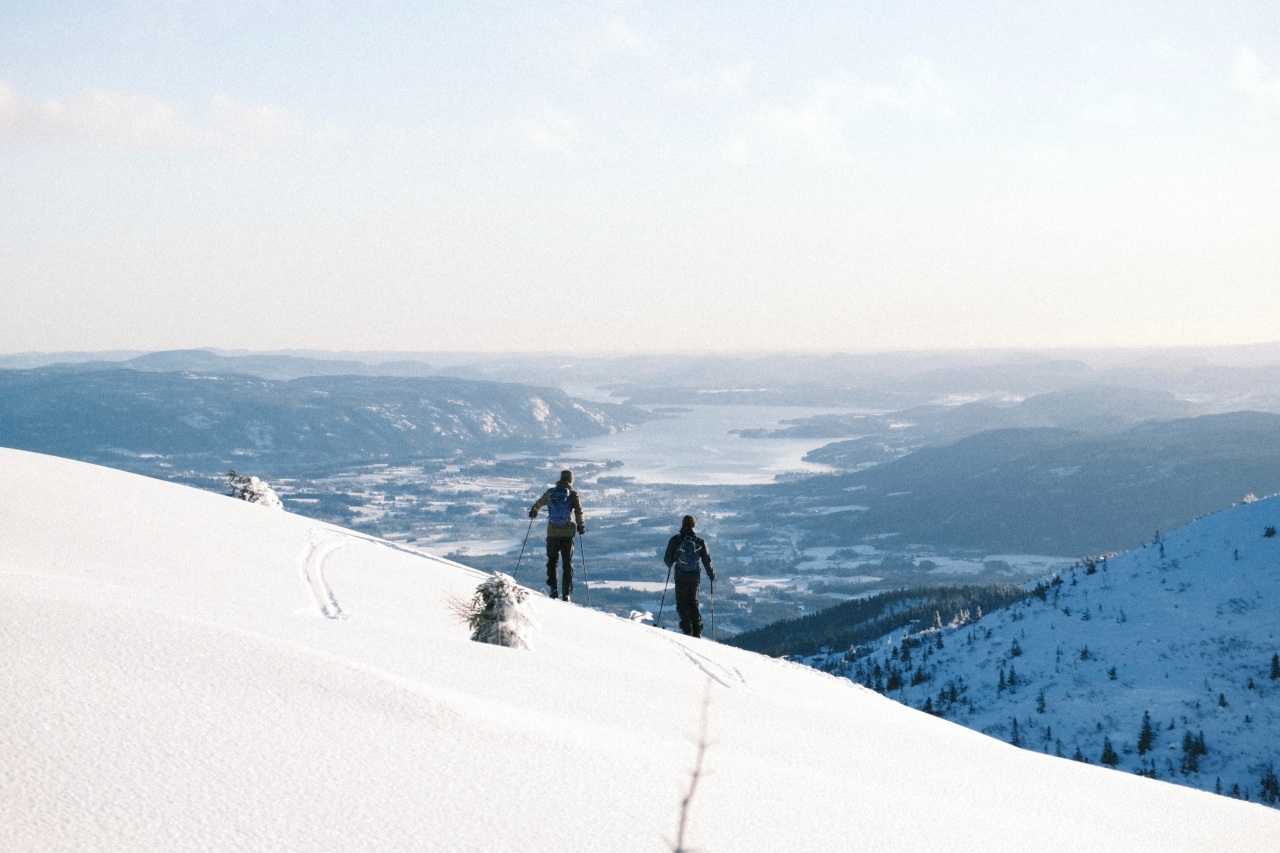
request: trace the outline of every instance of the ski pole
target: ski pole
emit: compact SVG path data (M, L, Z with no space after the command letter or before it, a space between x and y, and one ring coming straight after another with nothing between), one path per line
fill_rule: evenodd
M585 539L582 533L578 534L580 553L580 559L583 577L583 584L586 591L586 597L587 605L590 606L590 592L585 555Z
M714 599L714 579L711 579L709 592L710 598L711 631L712 639L716 640L715 614Z
M517 564L513 572L513 578L519 569L521 560L530 534L533 520L532 515L529 521L529 525L527 529L518 559Z
M660 627L663 610L665 603L665 597L670 580L672 567L668 565L668 571L660 604L660 609L658 617L655 623L655 627Z

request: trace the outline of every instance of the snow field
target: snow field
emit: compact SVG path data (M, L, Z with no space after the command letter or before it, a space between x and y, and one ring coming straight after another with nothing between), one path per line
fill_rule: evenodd
M702 715L708 715L705 771L690 809L686 844L708 850L916 850L937 844L955 850L1273 850L1280 814L1270 809L1022 751L815 671L536 596L530 601L539 627L532 651L471 643L450 602L470 599L482 574L314 521L211 494L51 457L0 449L0 471L25 488L0 495L0 746L3 753L0 849L29 851L386 850L670 850L695 758Z

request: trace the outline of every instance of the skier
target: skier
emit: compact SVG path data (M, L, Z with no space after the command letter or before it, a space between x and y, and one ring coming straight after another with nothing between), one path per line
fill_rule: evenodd
M548 507L547 546L547 584L550 598L562 597L565 602L570 601L573 587L573 570L572 563L575 528L578 535L584 535L586 531L579 495L572 487L573 475L570 470L563 470L557 483L534 502L529 512L530 519L536 518L540 509ZM562 563L563 584L557 584L557 559Z
M700 568L704 568L713 586L715 575L712 565L712 560L704 540L695 534L696 518L691 515L684 515L680 532L670 539L664 557L664 561L669 570L674 567L676 606L682 633L700 638L703 627L698 598L700 579Z

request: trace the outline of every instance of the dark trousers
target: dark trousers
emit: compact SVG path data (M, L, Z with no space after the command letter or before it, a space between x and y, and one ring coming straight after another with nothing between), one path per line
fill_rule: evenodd
M559 592L566 596L571 594L573 586L573 563L574 537L548 537L546 546L547 558L547 585L553 591L557 590L557 559L561 562L563 569L563 581L559 586Z
M690 577L684 577L685 572L675 571L675 591L676 607L680 622L680 627L683 633L695 637L700 637L703 629L703 623L700 611L698 596L700 581L700 573L688 573Z

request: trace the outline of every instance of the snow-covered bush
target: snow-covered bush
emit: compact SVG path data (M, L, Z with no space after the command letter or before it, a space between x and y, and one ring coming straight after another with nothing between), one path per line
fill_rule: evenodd
M251 503L270 508L283 509L283 504L279 497L269 485L255 476L245 477L232 470L227 473L228 489L229 495Z
M471 640L521 649L530 649L535 624L531 616L527 602L529 591L517 585L512 577L504 573L495 573L478 587L471 601L466 603L459 603L458 612L472 631Z

